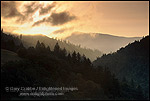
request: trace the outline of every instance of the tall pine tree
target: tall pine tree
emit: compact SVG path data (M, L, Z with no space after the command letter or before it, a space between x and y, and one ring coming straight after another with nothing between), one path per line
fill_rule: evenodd
M57 56L60 55L60 47L58 43L58 41L54 47L54 52Z

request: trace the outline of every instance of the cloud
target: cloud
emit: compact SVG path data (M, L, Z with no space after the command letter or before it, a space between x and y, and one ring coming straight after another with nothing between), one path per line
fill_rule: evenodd
M74 27L69 27L71 28L64 28L54 31L53 34L56 34L65 32L65 31L74 29Z
M33 24L32 27L40 25L42 23L47 22L47 19L45 18L43 19L38 21Z
M70 14L69 12L65 11L59 13L55 13L57 12L50 10L56 6L56 3L58 6L58 3L54 2L52 4L48 4L45 8L42 3L41 5L39 2L30 2L26 4L23 4L23 9L22 7L23 11L21 12L20 13L17 9L17 6L19 6L19 2L13 1L1 1L1 14L4 19L7 18L12 18L16 17L17 19L16 18L16 23L18 23L22 24L27 22L31 22L33 21L33 17L32 17L35 12L39 10L39 17L45 14L47 14L52 13L47 17L43 18L43 19L36 22L31 26L36 26L41 24L44 23L50 24L52 26L57 26L65 24L77 18L76 17L76 16Z
M52 13L51 17L52 19L51 23L53 24L51 25L61 25L66 23L70 21L75 19L76 17L75 16L71 16L68 12L62 12L60 13Z
M32 21L33 20L31 16L39 9L39 14L42 15L46 14L54 7L55 7L56 2L55 4L55 2L45 7L44 8L42 4L39 4L39 2L31 2L31 3L24 5L25 11L23 12L24 14L22 17L21 15L17 21L25 21L28 19L26 18L30 18L28 20ZM37 25L47 20L45 18L41 20L36 22L36 23L32 26Z
M23 15L19 12L18 11L16 7L16 2L14 1L1 1L1 13L2 17L6 18L10 18L22 16Z
M34 23L33 26L34 26L38 25L42 23L51 23L52 26L55 26L62 25L75 19L76 19L76 16L71 16L69 13L64 11L64 12L57 13L53 13L48 17Z
M55 7L56 3L57 2L55 2L43 8L42 6L40 9L39 14L42 15L47 14L51 9Z
M35 13L37 10L38 9L42 6L37 2L32 2L32 3L24 5L25 9L24 13L26 14L24 15L27 15Z
M25 10L24 13L23 11L24 15L19 16L17 20L15 21L17 22L21 22L22 23L28 20L29 21L33 21L32 15L42 6L37 2L32 2L29 4L25 4L24 6Z
M22 23L23 23L28 20L31 21L33 20L32 16L37 10L38 9L42 6L36 2L32 2L28 4L24 5L24 8L25 10L22 15L17 9L17 2L13 1L1 1L1 13L2 17L7 18L12 18L17 17L17 18L16 22L19 23L17 22Z

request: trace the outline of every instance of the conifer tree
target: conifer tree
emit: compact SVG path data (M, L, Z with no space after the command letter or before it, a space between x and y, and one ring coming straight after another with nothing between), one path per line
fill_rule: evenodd
M40 47L42 50L46 49L45 44L42 42Z
M88 65L91 65L91 62L89 58L86 60Z
M72 56L71 58L70 52L67 56L67 59L69 62L72 61Z
M86 58L84 54L83 54L82 58L82 62L86 62Z
M76 61L77 59L77 55L75 51L72 53L72 57L73 61Z
M59 42L57 42L54 48L54 53L58 55L60 52L60 47L58 43Z
M62 51L63 55L62 53L63 57L66 57L67 53L67 50L64 48Z
M77 59L80 63L81 59L81 56L79 52L77 54Z
M51 51L49 46L48 45L46 49L48 53L49 52Z
M37 51L39 48L40 50L41 45L38 39L36 46Z

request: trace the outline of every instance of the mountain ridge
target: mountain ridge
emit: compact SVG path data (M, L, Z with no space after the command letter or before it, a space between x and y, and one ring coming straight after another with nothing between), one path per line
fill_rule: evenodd
M142 38L140 37L135 37L133 36L134 37L130 36L126 37L127 36L120 36L119 34L119 36L108 33L95 32L91 32L87 33L83 32L76 31L78 32L74 32L71 34L96 34L109 36L115 37L126 38Z
M129 43L133 42L133 41L141 39L141 37L128 37L116 36L107 34L95 33L79 33L78 31L77 35L75 31L71 36L69 36L66 38L65 39L70 41L71 42L75 44L79 44L88 48L95 49L97 49L103 52L104 53L108 53L117 51L117 50L123 46L125 46Z
M149 88L148 84L149 80L149 76L148 78L149 72L149 36L145 36L144 38L139 41L136 41L127 45L127 46L121 48L116 52L109 54L106 55L106 54L94 61L93 64L96 66L108 67L112 73L114 73L120 80L124 78L125 77L129 82L132 78L136 84L140 84L144 90L144 93L148 96L147 94L149 93L147 89Z
M65 48L66 48L67 51L72 54L74 51L78 52L82 55L84 55L90 59L92 61L93 61L100 55L101 57L102 53L102 52L98 50L95 50L79 46L80 45L76 45L72 43L68 42L65 40L54 39L49 37L45 35L37 34L39 35L25 35L20 34L21 35L22 35L22 36L21 40L24 45L26 48L31 46L35 46L38 40L41 42L43 42L46 46L50 46L50 49L53 50L56 43L58 42L58 43L62 49ZM10 33L8 34L13 35L17 37L18 38L19 38L19 34L10 34Z

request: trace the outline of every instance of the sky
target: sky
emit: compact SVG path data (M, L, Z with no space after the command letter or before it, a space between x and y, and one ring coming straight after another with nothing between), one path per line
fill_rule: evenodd
M149 1L1 1L1 27L3 28L4 32L8 32L20 34L43 34L53 38L57 37L62 39L72 35L73 32L94 33L98 33L109 34L117 36L134 37L140 37L145 36L149 34Z

